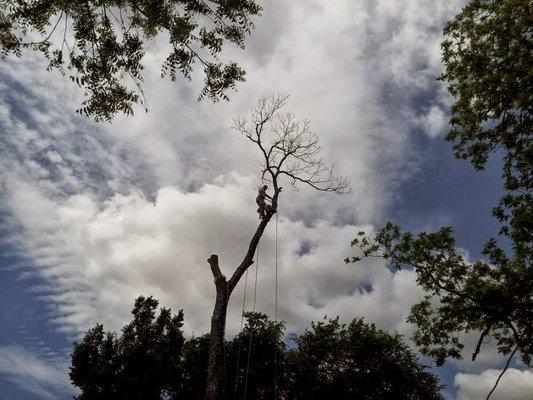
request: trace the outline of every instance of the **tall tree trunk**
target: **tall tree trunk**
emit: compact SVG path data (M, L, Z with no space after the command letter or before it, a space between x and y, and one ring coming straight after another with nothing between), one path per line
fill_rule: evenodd
M246 253L240 265L238 266L229 280L222 274L219 265L218 256L213 254L207 261L210 266L214 278L216 290L216 297L215 304L211 320L211 327L206 389L205 400L225 400L225 388L224 341L227 308L230 296L243 274L253 263L253 258L260 239L269 221L276 210L279 191L276 185L272 202L272 206L258 226L254 235L251 240Z
M209 353L207 376L207 382L205 400L223 400L225 397L225 381L224 376L225 372L224 353L224 337L228 302L229 298L228 285L225 276L221 274L218 262L218 255L211 255L208 262L215 278L216 294L216 299L211 321L211 327Z

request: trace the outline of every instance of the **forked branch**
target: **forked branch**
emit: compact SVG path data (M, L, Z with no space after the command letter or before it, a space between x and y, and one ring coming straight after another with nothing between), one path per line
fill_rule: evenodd
M309 121L297 121L291 113L280 113L289 95L284 94L261 97L249 116L235 119L234 128L259 148L262 157L261 168L261 177L272 184L273 192L270 205L261 215L261 219L248 245L245 255L228 281L221 273L216 255L212 255L208 261L215 279L216 291L215 305L211 322L211 330L206 393L205 400L218 400L224 398L224 335L228 302L232 292L245 272L253 263L253 258L261 238L272 216L277 212L278 198L282 188L279 184L281 178L288 178L293 186L304 184L318 190L341 194L350 192L348 179L335 174L333 165L328 165L319 157L320 149L316 135L311 133Z
M234 119L234 129L258 146L262 154L261 167L261 178L266 181L272 183L276 194L279 187L279 180L283 177L288 178L290 184L297 189L299 184L310 186L317 190L345 194L350 192L350 183L347 178L337 174L333 164L326 163L320 156L321 149L316 135L311 132L309 120L298 121L293 114L281 111L289 96L280 92L279 94L261 97L249 116Z

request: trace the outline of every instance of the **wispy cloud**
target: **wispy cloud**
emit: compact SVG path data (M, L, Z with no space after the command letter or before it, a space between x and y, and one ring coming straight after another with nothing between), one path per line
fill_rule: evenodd
M17 345L0 346L0 379L6 379L14 383L24 390L32 393L44 400L53 400L61 398L68 394L72 394L75 391L69 382L67 365L66 362L60 362L42 358L22 347Z
M295 237L317 236L316 248L325 250L296 258L294 251L286 259L287 267L301 261L303 270L293 279L302 281L302 289L293 288L287 298L292 306L308 307L309 297L323 296L327 309L309 307L314 312L288 311L293 327L320 313L354 313L354 307L378 321L390 303L408 305L413 296L397 293L407 299L380 298L371 309L363 309L355 295L344 295L348 288L335 286L338 279L357 287L356 268L343 267L341 260L356 226L382 220L396 187L416 169L416 157L410 150L412 129L417 125L408 117L426 113L415 105L417 97L431 96L435 100L427 110L430 121L439 108L439 89L433 81L440 69L439 53L440 27L460 3L431 3L416 0L396 2L274 2L267 4L249 53L234 53L248 70L248 80L228 104L197 103L191 100L199 82L177 84L179 89L158 77L158 59L165 49L157 43L149 54L146 76L146 93L150 101L150 114L139 113L133 118L119 118L111 125L96 125L70 113L77 95L75 89L54 75L43 71L37 61L2 63L3 88L0 106L0 123L8 134L1 138L3 202L20 227L19 248L32 258L43 284L39 288L42 298L54 307L54 322L62 329L76 333L98 320L124 321L134 296L147 291L157 293L176 307L191 307L191 327L205 329L210 306L210 279L204 268L204 258L214 250L235 249L229 258L234 263L255 219L253 195L255 181L247 177L255 172L257 155L240 136L228 133L232 117L246 112L260 93L280 89L293 94L289 107L298 117L309 118L323 145L324 156L336 162L339 170L351 177L354 195L336 199L307 191L285 194L281 204L282 223ZM373 282L375 289L367 298L377 299L383 274L378 267L363 278ZM311 283L306 282L304 262L316 264L316 276ZM129 218L145 221L132 227L120 225ZM220 240L214 232L236 231ZM398 317L382 323L395 328ZM231 181L235 170L246 177ZM338 238L334 245L327 241L328 236ZM43 84L32 85L37 76ZM330 286L341 291L336 297ZM189 217L176 220L174 214ZM285 20L276 31L271 28ZM391 283L400 277L387 277Z
M204 332L208 329L213 289L212 280L205 261L210 253L219 253L224 271L229 275L238 263L257 221L253 199L254 178L233 175L205 185L193 193L181 191L174 187L162 187L151 202L141 194L117 195L100 205L98 201L86 195L73 196L45 213L49 220L38 220L20 213L19 219L25 227L29 243L40 240L46 243L43 247L28 247L36 259L45 282L40 288L41 298L53 306L55 324L62 330L76 334L98 321L104 323L107 328L117 329L126 321L133 299L140 294L152 294L174 309L185 308L187 331ZM351 251L347 245L353 235L361 226L350 225L338 226L320 218L310 226L282 215L279 221L279 256L281 282L280 315L295 330L324 315L341 315L346 319L365 314L385 328L396 329L401 326L409 305L419 297L413 273L405 272L394 275L377 263L346 267L342 261ZM269 312L273 311L274 259L274 231L271 227L261 242L260 266L261 284L259 305ZM30 192L22 188L16 199L16 204L40 204L38 199L26 199ZM236 307L230 314L230 334L238 327L239 314ZM283 194L284 201L294 204L301 192L287 192ZM374 288L372 292L359 291L358 286L370 283ZM241 299L234 298L233 306L237 307Z
M288 109L301 118L309 118L323 145L324 156L351 178L354 195L336 198L307 191L284 191L280 206L280 316L288 322L289 330L298 330L322 315L365 316L382 327L409 333L411 328L404 323L410 305L420 297L413 272L405 271L393 274L377 262L347 266L341 261L350 251L348 244L356 230L383 222L400 185L417 171L420 155L415 150L414 130L425 132L431 138L442 134L446 127L447 96L443 87L435 81L441 70L439 45L442 26L459 8L464 1L390 0L269 2L245 50L227 54L247 69L247 79L229 103L194 102L202 81L170 83L158 77L165 44L155 43L146 57L145 89L150 111L145 115L141 110L132 118L118 118L114 123L98 125L72 114L80 101L79 91L59 75L44 71L43 64L34 57L0 63L0 198L4 212L2 241L31 259L17 267L27 276L39 276L41 283L34 292L50 306L50 318L58 329L76 336L97 321L114 330L127 320L135 295L153 294L169 307L185 309L187 332L206 332L213 299L212 278L204 260L213 252L219 253L226 274L237 263L256 221L254 194L257 155L245 140L230 131L232 117L247 112L260 94L280 90L292 94ZM273 308L273 230L268 231L261 245L259 307L270 313ZM235 295L228 325L231 335L238 326L239 292Z

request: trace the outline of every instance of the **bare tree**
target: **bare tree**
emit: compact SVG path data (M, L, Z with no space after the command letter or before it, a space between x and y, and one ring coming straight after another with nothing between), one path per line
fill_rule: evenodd
M320 156L320 149L317 136L311 132L309 120L297 121L293 114L281 112L288 98L286 93L261 97L249 116L234 119L234 128L259 148L261 155L261 178L272 185L274 190L271 203L252 237L245 255L229 280L220 271L218 256L214 254L207 260L213 274L216 288L216 299L211 321L211 329L206 394L206 400L218 400L224 398L224 339L227 308L230 296L244 273L253 263L253 258L260 239L267 225L277 210L278 199L282 189L280 185L282 179L288 179L293 186L306 185L317 190L342 194L348 193L350 189L348 178L335 174L333 165L327 164Z

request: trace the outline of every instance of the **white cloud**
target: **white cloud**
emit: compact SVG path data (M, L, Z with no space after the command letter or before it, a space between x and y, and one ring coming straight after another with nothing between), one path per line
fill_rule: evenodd
M56 327L76 335L97 321L114 330L126 322L135 296L153 293L164 305L185 308L187 332L201 333L207 330L214 289L205 259L213 252L219 253L223 267L229 272L239 260L256 223L254 192L257 154L243 138L229 133L232 117L247 112L261 93L281 90L292 94L288 108L299 118L308 118L322 143L325 158L335 162L340 172L351 177L354 195L338 198L306 191L285 191L280 206L280 317L288 322L289 330L299 330L322 315L365 316L384 328L410 332L404 317L420 294L411 271L393 274L377 262L345 266L342 260L350 251L348 243L359 226L369 227L385 218L396 189L417 169L417 154L413 150L412 130L422 125L431 137L444 130L443 90L434 80L441 68L439 46L442 24L456 12L463 1L399 0L395 1L266 1L264 13L244 52L228 49L225 54L245 66L248 80L231 97L231 103L194 102L202 84L200 76L173 84L158 77L164 43L155 43L147 55L145 89L150 108L148 115L139 110L133 119L118 117L111 125L99 125L72 115L80 100L80 92L57 74L44 71L43 63L32 57L0 63L0 128L8 134L0 136L0 196L3 206L16 220L8 226L12 236L4 239L34 259L34 271L43 281L38 294L51 306ZM273 229L271 225L261 246L259 310L273 313ZM235 293L230 310L229 333L234 333L239 322L240 292ZM359 289L365 285L373 285L370 294ZM419 108L430 110L420 117Z
M43 243L28 248L39 265L41 275L48 283L41 288L43 298L55 307L55 322L63 330L77 334L98 321L110 329L118 329L127 321L134 297L152 294L165 305L185 309L187 333L207 331L214 293L213 279L205 261L212 252L219 254L223 271L229 276L242 257L258 221L254 203L253 178L234 175L218 178L215 184L206 184L197 191L188 193L172 187L160 188L153 203L140 194L116 195L101 205L87 195L74 195L56 207L23 187L12 200L16 205L32 204L34 210L47 215L48 219L36 218L30 213L17 215L32 243ZM282 215L279 220L279 262L280 318L287 321L290 330L298 330L325 315L340 315L346 320L363 315L385 328L406 331L404 320L408 308L420 295L411 272L405 271L394 275L377 262L346 266L342 260L353 251L347 246L355 232L361 228L353 225L336 226L324 220L317 220L311 227ZM274 264L274 228L272 224L261 242L260 255L259 309L273 315ZM230 312L229 333L234 333L238 325L241 294L236 291ZM300 192L283 193L282 201L295 201ZM372 292L360 291L360 285L372 285Z
M448 116L444 110L440 106L433 105L426 114L422 115L419 119L420 125L424 130L430 137L436 137L444 133L448 126Z
M481 333L477 331L474 331L460 334L460 340L464 347L462 351L463 356L463 360L450 360L450 363L454 365L462 371L470 373L479 373L489 368L495 368L505 363L507 357L498 352L497 344L496 340L490 339L484 341L479 353L474 361L470 360L475 349Z
M24 348L17 345L5 345L0 347L0 377L11 381L23 389L36 395L39 399L48 400L56 400L63 397L68 394L72 394L73 388L69 382L67 365L63 362L52 361L41 358Z
M504 375L495 391L491 397L494 400L530 400L533 396L533 370L521 370L510 368ZM458 389L457 400L484 400L491 389L502 370L489 369L479 374L470 374L460 373L455 376L454 382Z

